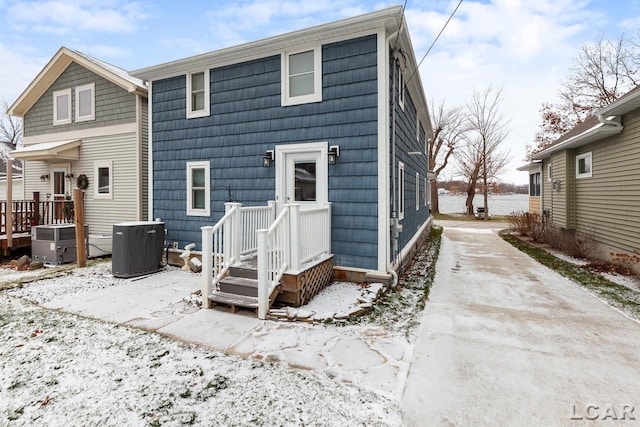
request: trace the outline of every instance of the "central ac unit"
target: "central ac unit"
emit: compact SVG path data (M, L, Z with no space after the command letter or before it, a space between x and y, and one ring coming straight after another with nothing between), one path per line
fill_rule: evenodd
M76 247L75 224L51 224L32 227L32 259L35 261L40 261L46 264L57 265L76 261ZM85 224L85 237L88 233L88 228Z

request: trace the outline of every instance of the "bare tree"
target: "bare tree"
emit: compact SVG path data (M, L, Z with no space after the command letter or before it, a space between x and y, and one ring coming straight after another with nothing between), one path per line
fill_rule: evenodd
M21 141L22 135L22 123L20 119L8 115L9 106L6 100L2 100L2 111L0 115L0 142L8 148L12 150L15 149L17 144Z
M436 177L436 185L431 185L431 207L433 213L439 213L438 193L437 182L439 175L448 165L450 159L457 145L462 138L467 129L468 124L464 115L462 108L458 107L449 108L445 107L445 101L443 101L437 106L431 103L431 117L434 129L433 137L429 142L429 170L433 171Z
M456 151L459 164L459 172L465 176L468 181L466 207L466 213L473 215L474 210L473 201L478 181L482 179L484 200L484 220L489 218L488 194L490 181L494 179L503 171L509 160L509 153L500 150L500 145L506 138L508 134L507 126L509 122L502 114L499 109L501 101L501 90L494 91L490 86L484 92L474 91L471 102L467 106L466 112L469 129L466 139L467 144L464 148Z
M534 147L527 147L528 160L534 152L541 151L562 135L584 121L598 109L609 104L639 84L638 66L640 62L640 53L638 40L631 40L623 34L613 41L605 40L602 35L593 43L583 45L571 68L567 77L561 84L558 93L560 101L553 103L544 103L540 111L542 122L539 130L534 139Z

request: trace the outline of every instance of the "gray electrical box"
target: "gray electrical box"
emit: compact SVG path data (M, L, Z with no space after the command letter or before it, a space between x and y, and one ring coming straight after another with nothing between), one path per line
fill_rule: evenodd
M32 259L50 265L59 265L65 263L76 262L76 251L75 224L51 224L49 225L34 226L31 231L32 235ZM88 235L88 228L85 224L85 235Z
M112 260L112 274L116 277L128 278L156 272L161 268L165 233L164 223L156 221L136 221L122 223L113 225Z

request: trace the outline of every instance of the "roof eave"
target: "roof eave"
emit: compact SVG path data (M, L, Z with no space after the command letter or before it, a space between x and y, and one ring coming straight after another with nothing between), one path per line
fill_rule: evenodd
M245 61L249 58L271 56L282 50L301 45L314 43L324 39L371 31L384 27L393 32L399 27L402 9L399 5L389 8L359 16L312 27L272 37L190 57L132 71L130 74L141 79L151 81L185 74L189 71L197 69L210 68L220 63Z
M623 129L623 126L610 126L599 122L598 124L580 134L568 139L567 140L532 155L532 160L541 160L556 152L579 147L595 141L600 140L608 136L621 133Z

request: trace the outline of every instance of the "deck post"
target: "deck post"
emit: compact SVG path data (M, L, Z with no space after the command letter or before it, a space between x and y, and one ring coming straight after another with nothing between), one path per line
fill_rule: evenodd
M235 209L231 223L233 224L232 235L232 259L236 262L240 262L240 256L242 249L242 237L243 233L242 214L241 210L242 204L240 203L234 203L232 204Z
M202 308L211 308L209 300L212 290L213 277L213 255L212 242L213 226L206 226L202 227L201 226L202 236Z
M39 209L40 201L40 193L38 192L33 192L33 213L32 211L33 217L33 225L39 225L40 223L40 213Z
M327 250L327 254L331 254L331 249L332 235L331 237L332 229L331 215L332 213L332 202L327 202L326 205L328 210L327 217L326 229L324 233L327 240L326 248Z
M85 221L84 208L84 192L80 189L74 189L74 210L75 216L74 220L75 224L76 252L77 266L81 268L86 267L86 238L84 225Z
M268 230L264 229L256 230L258 246L257 265L258 293L258 317L264 320L268 311L269 305L269 289L268 278L269 274L268 267Z
M300 204L290 204L289 229L289 253L290 251L289 264L291 269L296 270L300 268L300 222L299 218L300 210Z
M13 246L13 241L12 237L13 231L13 206L12 183L12 171L13 167L11 158L9 158L6 165L7 191L6 189L7 199L6 218L5 223L7 244L7 248L5 251L5 256L8 252Z
M270 224L274 222L277 215L276 212L276 201L274 200L269 200L267 203L268 206L270 210L270 218L269 222Z

